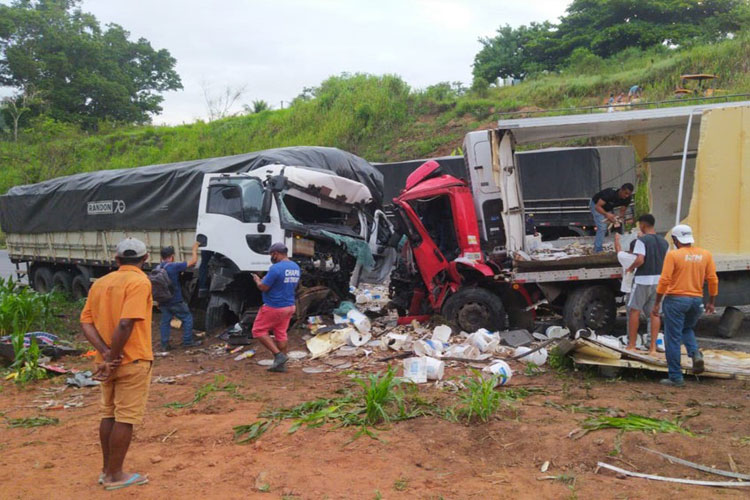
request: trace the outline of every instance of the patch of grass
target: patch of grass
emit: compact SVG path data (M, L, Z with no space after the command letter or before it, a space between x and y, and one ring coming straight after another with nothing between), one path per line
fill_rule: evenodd
M371 374L364 378L357 377L354 379L360 390L356 392L351 392L335 398L320 398L287 408L278 408L262 412L259 416L263 419L248 425L234 426L234 435L236 442L240 444L254 441L283 420L294 420L288 431L291 435L302 427L317 428L330 423L334 424L334 428L347 427L360 427L353 439L365 435L376 438L373 428L385 423L405 420L421 416L438 414L434 407L415 397L401 387L402 382L395 379L395 371L391 367L384 373Z
M539 375L543 373L543 370L539 366L532 362L527 362L524 369L524 374L529 377L534 377Z
M593 407L580 404L559 404L548 400L544 402L544 406L556 409L564 412L575 413L598 414L608 414L615 416L620 413L620 410L607 407Z
M271 488L270 484L268 483L264 483L258 487L258 491L263 492L265 493L270 492Z
M30 428L51 425L59 425L59 419L54 417L38 416L37 417L33 417L6 419L9 428Z
M409 479L403 476L402 476L394 482L394 489L397 491L401 492L406 491L409 485Z
M459 409L459 414L469 421L478 419L486 423L490 418L500 407L502 398L500 393L494 389L498 381L498 376L484 378L478 371L474 370L474 377L465 379L466 390L459 395L462 405Z
M376 490L375 491L374 500L382 500L383 498L383 497L380 491Z
M567 355L562 353L558 347L554 347L549 351L548 362L550 367L554 370L558 372L571 371L574 367L574 363L571 357Z
M243 399L243 397L238 391L239 387L235 384L228 382L225 383L226 377L222 375L216 375L213 382L204 385L199 388L191 401L183 402L174 402L166 404L165 407L176 409L190 407L201 401L211 394L217 392L224 392L236 399Z
M583 423L580 430L571 434L571 437L578 438L582 437L588 433L593 431L605 429L619 429L624 432L635 431L639 431L651 433L678 433L693 437L693 433L682 426L684 418L679 418L674 420L670 420L647 417L635 414L628 414L627 416L621 417L613 417L602 415L586 419Z

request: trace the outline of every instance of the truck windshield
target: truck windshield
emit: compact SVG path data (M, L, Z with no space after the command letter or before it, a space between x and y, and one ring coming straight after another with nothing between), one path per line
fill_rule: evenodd
M263 187L258 179L234 179L230 182L220 182L209 186L208 200L206 209L207 213L222 214L249 223L261 222L261 208L263 196Z

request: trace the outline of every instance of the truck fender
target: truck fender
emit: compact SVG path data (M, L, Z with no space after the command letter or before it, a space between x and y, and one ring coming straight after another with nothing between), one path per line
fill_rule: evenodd
M455 260L452 264L452 266L455 266L456 273L461 274L460 268L465 267L469 268L481 274L485 277L493 277L495 274L492 268L485 264L470 260L465 260L460 258Z

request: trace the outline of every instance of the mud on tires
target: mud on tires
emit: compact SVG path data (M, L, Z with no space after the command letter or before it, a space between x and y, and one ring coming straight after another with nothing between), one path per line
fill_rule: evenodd
M484 288L472 287L460 289L447 299L443 307L443 316L464 331L471 333L481 328L485 328L491 331L505 330L506 314L502 301L499 296Z
M590 328L598 334L609 334L614 327L616 318L616 306L614 294L610 289L604 286L588 286L575 289L568 294L563 313L565 323L572 333L584 328Z

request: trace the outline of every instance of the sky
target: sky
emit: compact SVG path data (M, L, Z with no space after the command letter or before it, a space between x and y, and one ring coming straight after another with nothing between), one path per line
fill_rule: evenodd
M460 81L470 85L473 58L480 48L479 36L492 36L499 25L516 26L534 21L555 21L563 14L568 2L561 0L280 0L273 1L256 0L83 0L82 9L94 14L102 24L117 23L130 31L133 39L144 37L157 49L166 48L177 61L176 70L182 79L184 90L166 93L162 114L154 118L154 123L178 124L208 117L204 88L214 97L228 88L246 88L234 111L256 99L266 100L275 108L285 105L306 87L316 86L326 78L343 72L399 75L414 88L422 88L441 81Z

